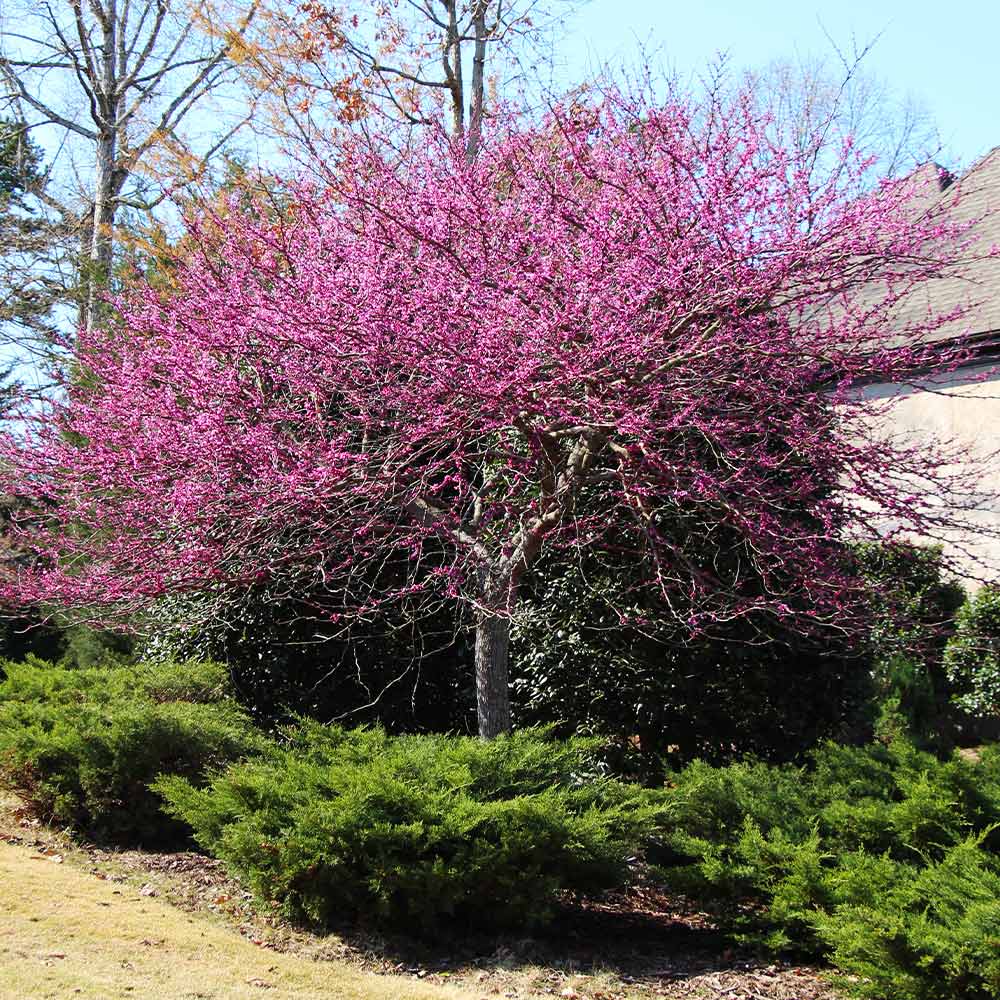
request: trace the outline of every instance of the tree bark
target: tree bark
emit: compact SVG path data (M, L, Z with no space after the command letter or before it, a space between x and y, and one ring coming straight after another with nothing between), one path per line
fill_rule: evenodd
M473 14L474 42L468 135L466 141L466 158L471 163L477 156L482 136L485 95L485 71L488 37L486 18L488 0L478 0Z
M481 611L477 620L475 648L475 660L478 730L481 739L490 739L511 731L511 717L509 693L509 651L510 621L508 617Z
M100 136L98 144L95 174L95 196L90 250L86 277L85 326L88 331L98 324L103 310L101 297L107 286L113 262L113 229L115 218L115 194L114 189L117 136L112 132Z
M445 30L445 42L443 56L445 79L448 85L451 101L452 127L454 135L464 139L465 133L464 112L464 90L462 56L462 38L459 26L457 0L446 0L445 5L448 15L448 24Z
M108 0L99 19L102 31L100 85L96 98L94 119L98 134L95 146L94 211L92 237L86 281L86 328L88 332L98 325L103 308L102 296L108 284L113 260L113 241L112 230L115 215L114 178L118 149L119 110L117 53L119 28L117 0Z

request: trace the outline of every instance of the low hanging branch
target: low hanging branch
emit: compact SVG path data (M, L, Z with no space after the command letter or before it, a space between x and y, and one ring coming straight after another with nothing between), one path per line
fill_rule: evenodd
M284 213L233 204L230 214L189 222L189 254L170 293L142 286L120 300L115 327L81 336L65 396L42 411L24 411L2 447L3 490L32 502L13 522L13 542L38 554L5 579L3 601L80 606L110 618L135 612L167 594L284 579L336 595L345 616L377 616L388 601L446 598L464 601L474 619L480 732L488 738L509 728L506 649L522 576L546 547L601 547L633 538L665 603L692 629L763 612L788 621L849 623L854 582L841 557L845 534L871 536L887 524L932 536L957 525L971 480L928 449L895 444L872 431L878 406L858 386L953 369L963 353L929 346L936 327L955 318L904 307L926 282L956 264L963 238L937 210L915 212L927 193L914 183L873 185L848 145L823 184L791 152L769 141L767 124L748 99L699 107L682 95L656 106L608 92L597 111L575 102L534 128L495 120L475 160L456 141L429 133L403 164L385 162L370 144L346 149L333 188L300 187Z

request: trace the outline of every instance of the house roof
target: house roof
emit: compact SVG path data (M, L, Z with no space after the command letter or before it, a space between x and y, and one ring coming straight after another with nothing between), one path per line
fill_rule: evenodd
M928 164L917 172L933 171L931 179L936 175L936 189L927 195L928 210L938 201L944 205L948 220L957 223L973 222L971 245L963 252L960 264L945 275L926 281L911 306L917 308L930 307L936 314L944 314L960 306L967 310L961 317L943 324L934 332L934 341L943 341L966 336L974 340L993 341L1000 332L1000 257L990 256L991 247L1000 246L1000 147L996 147L973 165L964 175L955 179L936 164Z

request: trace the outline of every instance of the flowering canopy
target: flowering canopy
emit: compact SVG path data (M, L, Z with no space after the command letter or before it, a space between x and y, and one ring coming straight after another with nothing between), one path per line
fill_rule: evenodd
M5 583L4 598L128 613L166 594L276 578L319 580L343 599L343 613L364 614L401 595L449 594L474 606L482 661L494 664L493 688L505 687L506 619L515 608L518 579L545 546L620 545L624 536L643 552L665 601L694 625L751 612L836 614L849 585L835 543L848 531L870 535L881 522L931 535L950 521L940 455L891 443L871 432L872 406L857 387L954 367L961 355L930 344L943 317L900 304L954 259L959 242L913 183L870 185L869 168L846 147L820 181L812 163L777 146L750 100L696 107L680 96L656 107L608 94L599 109L563 107L534 129L499 126L472 164L443 137L429 137L399 164L361 145L345 151L324 185L300 186L290 208L194 220L174 293L139 286L117 303L118 323L79 337L65 391L3 444L4 488L33 502L12 528L17 540L41 555Z

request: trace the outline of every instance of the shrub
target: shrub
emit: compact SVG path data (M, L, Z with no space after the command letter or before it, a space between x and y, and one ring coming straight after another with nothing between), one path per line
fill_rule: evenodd
M863 995L896 1000L939 1000L943 997L976 1000L1000 997L1000 866L995 856L982 850L978 839L969 839L949 849L941 861L922 866L901 864L861 854L846 859L832 878L834 905L829 912L816 912L811 919L833 960L843 970L863 979L855 990Z
M230 693L226 669L216 663L199 661L165 664L141 664L134 667L72 669L54 665L29 656L24 663L4 663L8 676L0 686L0 705L17 703L113 705L133 700L147 700L155 702L226 703Z
M700 899L736 937L760 937L761 926L772 931L756 908L772 902L777 883L795 867L800 845L812 843L816 822L807 796L803 795L804 770L800 768L744 762L716 768L698 760L672 777L666 803L664 847L651 857L673 888ZM770 915L773 927L784 928L785 921Z
M191 594L164 598L148 612L144 625L152 635L142 652L149 660L210 659L227 664L234 694L258 722L270 728L304 714L323 722L349 720L351 725L380 723L393 732L475 731L476 721L472 648L453 605L445 605L432 615L402 603L385 609L375 622L349 627L323 592L292 597L271 593L265 584L229 591L224 600L215 595ZM202 623L192 629L190 620Z
M949 641L944 654L944 668L955 690L955 702L968 714L979 719L1000 716L1000 587L984 587L962 607L957 616L955 634Z
M591 772L594 742L578 739L560 743L535 730L487 742L464 737L389 736L381 729L350 731L303 722L288 747L234 767L201 790L178 776L156 782L172 813L191 824L198 842L243 875L261 899L279 902L288 915L323 926L347 915L371 916L418 933L430 933L454 919L476 927L537 926L551 919L560 892L595 892L620 884L628 872L627 860L654 813L644 793Z
M3 677L6 663L12 661L19 662L31 654L49 660L56 660L61 656L65 645L63 632L56 626L14 613L7 609L1 609L0 615L0 681Z
M878 610L872 629L872 643L877 655L883 657L905 654L922 662L939 662L946 642L952 631L955 614L963 603L966 594L958 583L943 578L942 546L922 546L899 541L863 543L855 546L853 550L861 575L879 593Z
M57 615L49 619L37 619L7 612L0 616L0 681L7 662L19 662L33 656L64 666L87 668L91 667L123 665L132 661L132 641L124 635L94 629L82 624L68 624Z
M7 678L0 685L0 782L16 791L39 816L70 826L98 840L120 844L170 845L184 842L190 836L186 827L162 813L160 800L147 787L160 772L180 774L199 784L207 773L264 746L243 712L224 695L224 670L212 664L173 665L165 668L66 669L36 661L23 664L6 664Z
M852 655L841 635L818 628L813 636L799 634L764 614L715 628L711 635L692 635L679 614L638 583L649 570L625 543L618 558L588 555L568 560L560 553L550 555L525 578L523 604L512 630L512 700L520 724L557 723L561 733L598 734L622 747L621 771L662 781L665 756L675 764L697 758L722 762L749 754L775 761L795 759L825 737L844 737L855 730L860 708L868 703L870 663L865 656Z
M949 707L951 688L942 663L945 645L954 629L954 618L966 595L959 584L945 579L941 546L919 546L901 541L858 544L853 551L861 575L873 591L870 648L874 699L870 710L877 735L885 740L902 737L928 747L946 747L954 744Z
M664 835L668 849L658 861L665 879L708 905L734 936L769 946L830 955L841 969L859 978L848 985L862 996L922 1000L946 996L962 1000L999 997L1000 888L1000 750L986 750L978 764L958 757L942 761L900 740L890 746L846 747L828 744L815 751L809 768L744 763L718 769L698 762L676 775L666 796Z
M73 624L65 628L62 633L63 650L58 662L61 666L85 668L123 666L134 663L133 649L134 643L130 636L104 630L98 630L82 624Z

